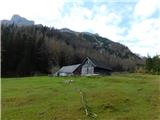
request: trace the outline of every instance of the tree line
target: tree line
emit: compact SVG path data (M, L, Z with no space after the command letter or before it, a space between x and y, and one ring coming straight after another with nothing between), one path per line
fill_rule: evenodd
M159 74L160 76L160 55L158 55L151 57L149 56L147 57L145 67L147 73L155 74Z
M110 67L115 71L133 71L138 64L143 64L142 59L138 58L138 59L133 57L127 58L122 58L115 53L108 51L102 52L102 50L98 50L91 41L87 41L81 34L75 33L70 33L62 32L59 30L54 28L50 28L45 26L40 26L36 25L32 26L17 26L13 24L11 25L1 25L1 38L2 42L1 49L1 72L2 76L25 76L39 74L47 74L51 73L55 71L62 66L67 65L74 64L78 64L82 62L85 57L92 57L98 60L103 62Z

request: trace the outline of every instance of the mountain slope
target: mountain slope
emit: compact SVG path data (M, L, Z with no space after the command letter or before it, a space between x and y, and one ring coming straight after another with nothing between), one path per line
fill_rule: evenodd
M144 63L143 59L138 56L130 51L129 48L121 44L102 37L96 34L85 32L76 32L71 30L67 28L60 29L50 28L45 26L39 25L29 25L24 26L10 25L2 24L1 28L2 36L2 75L32 75L36 73L48 73L55 70L58 66L59 67L66 65L81 63L86 56L91 57L95 59L104 63L115 71L133 71L137 66L145 64Z
M13 24L20 26L25 26L34 25L34 21L29 20L25 18L18 15L13 15L11 19L12 20L2 20L1 23L2 24L10 25Z
M94 34L87 32L75 32L71 30L67 29L67 31L62 31L60 28L60 32L62 32L62 34L67 34L66 37L68 37L69 40L71 37L77 37L74 39L83 39L83 40L91 43L91 44L90 48L91 47L96 50L100 52L101 54L103 53L105 54L107 52L110 54L117 56L121 58L128 58L137 59L141 59L140 57L135 54L131 52L129 48L117 42L114 42L106 38L104 38L96 34Z

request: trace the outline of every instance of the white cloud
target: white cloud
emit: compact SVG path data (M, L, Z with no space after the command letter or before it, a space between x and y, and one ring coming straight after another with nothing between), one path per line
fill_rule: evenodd
M133 51L142 55L147 56L147 54L153 55L152 56L156 54L160 54L160 35L159 37L160 29L160 19L150 18L151 19L147 19L140 21L142 22L133 22L133 24L130 30L129 31L128 35L124 36L124 38L123 38L127 43L127 44L131 49ZM132 43L134 42L128 43L128 42L134 40L136 40L136 42Z
M157 15L154 19L152 16L159 10L160 6L159 6L160 4L158 0L141 0L138 2L137 3L133 12L133 16L130 22L130 28L129 30L129 26L126 26L128 33L124 36L120 36L122 37L121 39L125 45L127 45L133 52L138 53L144 56L148 56L146 55L149 54L152 56L158 54L160 54L160 35L159 37L160 29L160 18L157 17Z
M58 28L62 28L66 27L73 30L78 31L86 31L96 33L104 37L106 37L114 41L122 41L134 52L139 53L142 55L147 55L147 53L153 55L160 52L160 35L159 37L160 29L160 18L152 18L152 15L159 10L160 6L159 0L137 0L133 0L133 2L121 0L121 3L125 3L125 7L121 9L117 9L116 5L119 5L119 0L114 0L111 2L100 1L95 0L93 5L90 9L83 5L83 1L81 0L76 1L70 0L27 0L29 1L23 0L2 0L0 6L0 20L5 18L10 19L13 14L18 14L28 19L33 20L37 23L41 23L45 25L52 26ZM70 8L66 8L70 10L68 10L64 7L68 4L70 4ZM108 4L113 5L114 6L110 8ZM135 10L133 7L136 1ZM123 21L123 25L121 27L120 25Z
M63 21L59 22L59 24L57 24L57 27L60 28L64 27L64 26L76 31L88 31L90 30L95 33L99 33L101 36L106 37L107 37L113 40L118 41L118 34L122 33L123 29L122 29L117 26L121 21L121 17L114 13L109 13L106 5L103 5L99 6L100 10L99 8L98 10L98 6L94 6L94 10L83 7L78 5L74 5L70 10L71 12L63 16Z
M159 32L160 34L160 19L147 19L145 20L144 20L138 23L134 24L133 25L129 34L133 35L131 36L133 37L137 37L138 41L139 39L141 43L143 43L144 47L146 45L151 45L151 43L158 43L160 39Z
M140 46L139 44L137 45L128 45L132 52L133 51L135 53L139 54L143 56L147 56L148 55L152 56L160 54L159 50L160 46L160 45L156 45L154 48L154 49L151 47L146 47Z
M78 5L73 5L73 6L70 11L72 11L68 13L63 16L60 21L56 23L56 27L60 28L67 27L73 30L78 31L83 31L90 27L90 21L92 18L92 13L93 15L92 11L86 8L82 7Z
M22 16L32 20L35 20L36 23L41 22L43 24L51 25L47 23L46 24L45 20L48 21L52 21L56 19L61 17L61 9L62 9L65 2L64 0L3 0L2 2L1 0L0 11L0 15L1 13L0 19L10 19L13 14L17 14L22 15Z
M138 0L140 1L136 4L134 12L135 17L139 18L143 18L141 19L149 17L154 13L160 9L160 1L158 0Z

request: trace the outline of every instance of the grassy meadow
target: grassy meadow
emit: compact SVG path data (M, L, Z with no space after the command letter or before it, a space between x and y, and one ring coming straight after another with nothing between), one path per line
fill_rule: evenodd
M3 120L93 120L144 120L160 120L160 76L156 75L129 74L116 74L118 75L104 76L80 77L50 77L46 76L36 77L12 78L2 78L1 87L1 93L2 111L1 115ZM80 89L84 94L85 100L85 104L88 108L88 110L91 115L86 116L83 103L81 98ZM69 83L64 82L67 80L73 80L73 82Z

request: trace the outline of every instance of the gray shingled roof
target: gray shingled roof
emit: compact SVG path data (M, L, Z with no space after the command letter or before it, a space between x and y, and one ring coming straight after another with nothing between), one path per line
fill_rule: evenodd
M109 70L113 70L112 69L108 67L105 63L101 61L97 61L97 60L93 58L87 57L82 63L82 64L88 59L90 59L93 63L95 66L96 67Z
M72 73L82 64L78 64L74 65L64 66L57 72L62 73Z

